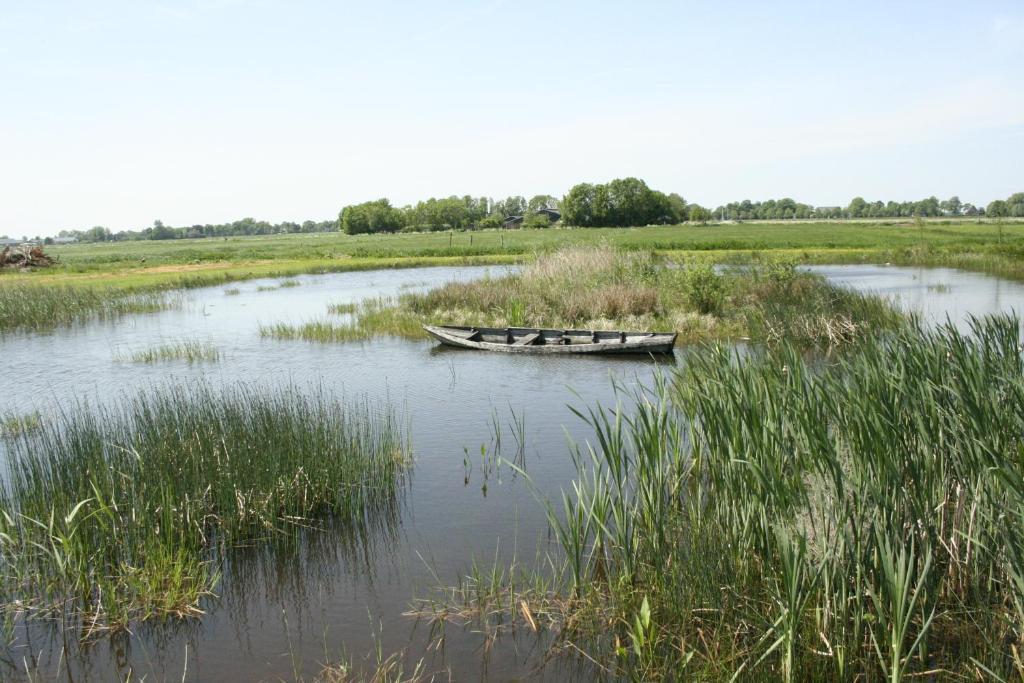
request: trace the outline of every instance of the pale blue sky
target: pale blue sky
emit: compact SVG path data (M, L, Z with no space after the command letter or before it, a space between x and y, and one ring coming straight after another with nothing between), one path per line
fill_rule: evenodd
M983 204L1024 187L1024 2L689 3L685 2L312 2L256 0L0 2L0 234L49 234L63 228L141 228L158 218L173 225L224 221L249 216L275 221L333 217L343 204L386 196L400 205L433 195L562 194L575 183L631 175L705 205L786 196L817 205L846 204L853 195L902 201L934 194Z

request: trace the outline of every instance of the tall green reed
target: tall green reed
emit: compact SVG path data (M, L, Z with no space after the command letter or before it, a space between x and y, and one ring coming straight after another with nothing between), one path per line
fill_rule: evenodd
M63 325L76 324L96 319L103 320L130 314L156 312L180 305L180 298L165 292L132 293L111 288L81 287L62 285L29 285L8 283L0 285L0 332L20 330L44 331Z
M244 387L220 390L170 387L142 393L107 408L79 407L10 443L8 468L0 488L0 587L5 605L33 613L64 612L79 616L91 627L115 627L152 616L199 614L199 601L215 585L223 553L236 546L265 542L288 542L295 530L342 523L356 530L379 509L393 505L408 453L403 430L391 410L359 402L344 403L322 389L307 394L294 387L267 392Z
M578 475L558 507L548 504L550 523L566 567L570 637L620 676L669 679L687 651L687 671L713 679L738 675L799 680L873 678L902 679L910 675L1015 675L1024 626L1024 361L1019 320L1010 316L973 321L969 334L948 325L929 330L916 323L850 347L840 358L823 361L785 344L770 351L742 352L711 346L688 356L682 370L624 398L616 407L577 411L594 432L592 442L573 449ZM636 638L639 613L644 614L644 662L616 645L620 638Z

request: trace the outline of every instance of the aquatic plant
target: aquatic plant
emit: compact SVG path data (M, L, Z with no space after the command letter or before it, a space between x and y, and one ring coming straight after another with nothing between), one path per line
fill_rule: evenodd
M688 676L717 680L737 677L800 680L904 679L909 676L1016 678L1023 673L1024 609L1024 362L1019 320L1001 316L974 322L970 335L948 326L935 330L915 325L863 341L827 364L786 343L771 351L740 352L713 345L689 355L685 366L643 390L623 394L620 405L579 410L595 437L573 451L578 476L560 500L545 502L557 551L550 559L555 578L528 599L544 625L615 677L643 680L672 679L685 666ZM490 600L489 619L523 623L516 610L493 601L509 589L491 586L479 599ZM463 592L454 597L472 605L478 598Z
M593 329L677 330L680 344L702 340L752 337L773 344L785 338L807 345L838 345L900 324L900 315L886 300L835 288L813 275L798 272L788 263L719 273L703 260L674 267L649 252L624 252L604 246L563 249L542 255L517 273L465 282L452 282L422 293L406 292L394 298L370 300L330 308L331 312L352 314L345 326L315 321L300 326L269 325L265 336L323 341L354 341L381 335L423 337L422 324L443 321L449 324L502 327L511 326Z
M350 314L355 313L358 309L360 305L356 302L346 302L342 303L329 304L328 311L333 314L340 315Z
M311 321L298 325L279 323L259 326L259 332L262 337L279 340L298 340L323 343L355 341L367 339L369 335L365 332L349 324L339 323L328 321Z
M37 410L36 412L20 415L17 414L0 417L0 437L11 438L18 436L26 432L30 432L41 428L42 420L40 415Z
M180 306L180 298L163 292L134 293L111 288L97 288L60 285L31 285L7 283L0 285L0 332L20 330L46 331L59 326L80 323L95 319L110 319L130 314L155 312Z
M107 409L81 406L8 443L9 462L0 492L0 606L33 616L54 613L77 617L86 631L124 627L131 621L157 616L200 614L202 597L209 594L232 547L289 540L292 533L328 523L350 525L354 533L379 510L393 505L408 458L404 433L392 411L364 403L343 403L322 389L306 394L293 387L268 392L245 387L220 390L170 387L131 397Z
M183 360L189 363L204 362L214 362L220 360L221 354L218 348L209 342L187 341L182 341L160 345L131 353L123 359L138 363L154 363L164 361Z

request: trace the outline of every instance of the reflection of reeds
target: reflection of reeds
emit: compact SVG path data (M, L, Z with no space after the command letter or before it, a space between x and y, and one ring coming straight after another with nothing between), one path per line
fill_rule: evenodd
M128 361L139 363L154 363L162 361L181 360L191 363L202 362L214 362L220 360L221 355L217 347L207 342L184 341L165 344L132 353L126 357Z
M307 395L292 387L269 393L244 388L216 391L203 387L196 389L169 388L134 397L110 409L79 408L37 431L9 442L10 476L0 491L0 533L4 562L0 583L3 604L33 614L71 610L93 629L127 625L129 620L154 616L199 614L199 599L216 584L225 552L240 545L287 540L296 530L344 522L357 531L376 508L391 506L408 457L404 435L392 413L366 404L345 404L321 390Z
M454 613L521 627L538 621L609 670L610 677L653 681L680 676L721 681L741 671L744 677L786 680L902 679L923 674L968 678L982 670L1006 681L1019 675L1024 629L1024 365L1018 319L995 318L977 322L970 337L949 326L934 331L911 325L883 337L866 339L827 365L790 345L742 356L727 348L709 347L689 355L685 366L647 390L624 396L622 406L579 411L595 433L588 446L574 449L577 479L547 511L558 550L550 559L554 579L548 582L497 569L479 573L453 594Z
M108 319L135 313L157 312L180 305L180 298L162 292L134 293L108 288L75 287L60 285L38 285L4 284L0 289L0 330L47 330L58 326L80 323L95 319Z

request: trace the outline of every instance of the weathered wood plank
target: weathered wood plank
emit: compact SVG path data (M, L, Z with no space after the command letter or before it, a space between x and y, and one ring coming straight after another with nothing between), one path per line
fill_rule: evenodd
M536 332L527 335L514 342L514 345L519 346L525 346L533 344L541 335L540 332Z

